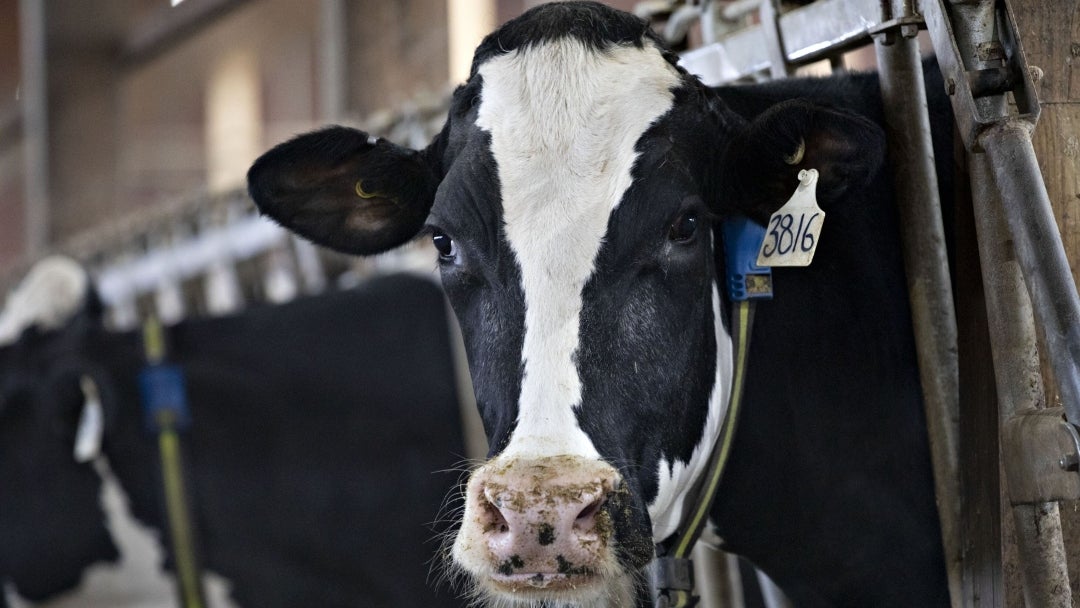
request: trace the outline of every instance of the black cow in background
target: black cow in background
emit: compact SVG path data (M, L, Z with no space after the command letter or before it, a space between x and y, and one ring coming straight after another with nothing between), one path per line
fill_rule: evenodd
M249 311L240 316L186 321L166 330L171 360L185 369L193 426L184 437L187 472L204 566L229 580L236 603L249 607L344 606L460 606L445 588L439 595L427 581L437 545L432 523L457 476L450 471L464 455L443 296L433 283L419 278L398 276L372 280L360 288ZM105 414L103 454L128 495L133 515L159 530L164 530L157 440L145 430L135 377L144 364L140 334L104 332L96 314L83 314L60 332L27 331L18 343L0 350L0 578L27 599L40 600L76 586L84 568L97 561L117 559L98 500L101 481L91 464L77 464L72 456L75 428L84 402L79 377L88 373L99 386Z

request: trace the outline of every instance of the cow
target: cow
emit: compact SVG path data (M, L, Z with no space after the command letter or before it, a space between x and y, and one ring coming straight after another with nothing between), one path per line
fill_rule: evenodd
M204 566L225 578L238 606L461 606L462 601L428 583L440 525L434 525L447 492L456 485L464 452L444 296L431 279L402 275L373 279L354 289L300 299L286 305L257 307L235 316L188 320L165 329L169 361L184 369L192 426L181 434L194 523ZM135 379L146 363L139 332L105 332L95 298L88 296L78 314L53 329L27 328L17 342L0 349L0 583L28 600L40 601L77 586L87 566L119 557L100 506L101 470L111 470L126 493L131 514L167 539L156 435L146 427ZM85 403L83 376L96 383L104 414L99 466L72 458L78 424ZM164 565L173 567L171 549Z
M495 606L652 606L646 568L656 553L681 528L726 411L734 376L721 225L742 216L764 225L798 185L800 170L818 170L817 197L827 216L811 266L774 269L775 299L758 303L745 380L743 413L705 537L748 558L781 586L797 606L945 606L948 594L893 196L876 76L863 75L730 89L710 89L684 71L645 22L592 1L544 4L501 26L478 45L468 80L455 90L444 128L423 150L408 149L358 130L336 125L299 136L268 150L248 170L249 192L263 214L316 243L355 255L374 255L424 235L435 245L443 287L461 325L477 402L490 446L489 459L472 471L461 500L460 525L446 550L447 560L479 603ZM948 165L948 136L938 137L940 165Z

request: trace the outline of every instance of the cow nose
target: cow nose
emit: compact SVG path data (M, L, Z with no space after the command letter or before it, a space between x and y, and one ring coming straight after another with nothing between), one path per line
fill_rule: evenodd
M551 545L558 539L566 539L579 543L597 541L599 532L595 518L606 499L602 482L597 482L593 491L583 488L569 488L565 486L537 487L523 491L513 491L499 484L484 488L484 498L486 502L484 527L488 532L488 543L495 553L508 554L526 550L534 542L540 547Z
M533 459L516 459L508 463L493 463L476 472L469 485L470 501L476 509L472 521L466 520L465 525L476 526L491 557L494 570L504 577L547 575L571 575L592 573L604 561L612 532L610 513L602 507L619 486L619 477L615 469L606 463L580 457L562 456Z

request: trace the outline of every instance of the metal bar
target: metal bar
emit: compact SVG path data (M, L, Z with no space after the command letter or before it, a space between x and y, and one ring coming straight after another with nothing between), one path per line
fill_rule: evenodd
M699 608L746 608L740 576L738 559L719 550L700 542L695 545L692 557L696 590L700 597Z
M1028 70L1013 18L1007 4L992 0L970 0L946 4L944 0L922 0L920 6L950 96L959 132L969 150L978 151L980 133L1006 119L1027 122L1034 125L1037 121L1040 109L1033 82ZM1011 73L1013 88L1011 92L1018 114L1009 118L1003 95L989 95L985 85L978 73L982 70L992 69L1007 67Z
M917 41L912 30L911 37L896 34L877 36L876 47L890 159L894 169L894 185L901 222L904 258L929 437L949 585L954 607L959 605L961 581L960 505L958 451L959 394L957 348L957 330L925 90Z
M1032 307L1004 223L1002 199L991 185L991 169L987 155L971 155L973 199L995 374L1001 421L1009 420L1025 412L1044 406L1043 388ZM1021 560L1026 604L1030 606L1071 608L1072 601L1057 503L1043 503L1032 505L1016 505L1012 508Z
M792 603L786 596L776 583L766 574L760 570L756 570L756 576L766 608L792 608Z
M778 18L778 27L788 64L792 66L804 65L870 42L869 31L882 23L880 0L819 0L811 4L785 13ZM769 69L771 64L767 34L763 25L758 24L719 38L740 78Z
M49 132L48 109L47 54L45 3L38 0L21 0L18 7L19 19L21 70L22 81L21 85L25 174L24 193L25 225L25 256L33 260L44 252L49 240L50 207L49 178Z
M769 59L770 75L773 79L788 77L791 74L784 49L784 42L779 27L779 0L764 0L759 6L759 17Z
M0 111L0 153L8 148L21 143L23 135L23 115L22 108L17 105L8 106L8 110Z
M324 122L333 123L341 121L347 109L348 85L347 49L348 37L348 13L345 0L321 0L320 9L319 64L318 68L319 80L319 116Z
M1027 122L1007 121L985 131L979 138L992 168L993 181L1005 202L1003 213L1032 302L1035 318L1043 330L1047 353L1068 419L1074 424L1080 423L1080 297L1073 279L1030 139L1033 126Z
M1013 513L1024 580L1024 597L1026 605L1050 608L1069 608L1073 606L1060 518L1059 505L1055 501L1032 505L1014 505Z

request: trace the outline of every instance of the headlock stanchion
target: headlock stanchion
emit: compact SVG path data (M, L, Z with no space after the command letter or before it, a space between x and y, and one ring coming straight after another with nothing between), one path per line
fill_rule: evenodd
M958 479L959 471L959 366L957 354L957 325L948 262L925 85L916 37L920 21L910 0L894 0L883 3L882 24L873 30L878 63L889 154L900 221L904 261L927 424L948 582L955 607L961 588L961 503Z
M143 325L143 339L147 365L139 374L139 386L143 407L146 428L158 436L163 486L169 533L175 564L181 608L204 608L206 604L184 477L180 432L189 427L191 422L181 367L165 363L166 348L163 329L158 319L152 314Z
M1018 36L1016 21L1005 0L976 0L963 3L923 0L921 5L971 167L973 200L987 304L1003 444L1001 449L1021 557L1025 597L1029 606L1072 607L1072 602L1056 500L1080 497L1080 483L1074 469L1067 471L1080 446L1074 441L1080 410L1080 304L1030 138L1040 110L1032 77ZM1033 319L1043 328L1048 359L1068 418L1045 408ZM1011 94L1017 110L1011 113L1005 95Z
M950 96L961 136L969 152L986 154L995 187L1002 196L1004 217L1032 301L1034 316L1045 332L1047 354L1066 411L1073 424L1080 422L1080 302L1030 139L1041 109L1009 4L1003 0L983 0L946 6L943 0L923 0L922 8ZM1011 94L1018 113L1009 113L1005 95Z
M1027 605L1051 608L1071 608L1072 604L1058 505L1052 501L1080 494L1080 476L1062 469L1059 462L1072 440L1068 423L1064 422L1061 408L1045 408L1036 332L1030 301L1011 247L1002 215L1001 199L994 190L985 158L973 157L971 168L972 193L993 358L1002 431L1002 450L1023 570ZM1057 434L1058 441L1047 441Z
M1080 359L1080 302L1030 139L1041 110L1009 0L822 0L781 14L766 0L761 23L719 39L738 77L757 75L769 68L775 76L820 59L830 58L875 39L897 196L904 232L906 267L953 606L987 605L995 598L981 597L968 577L994 576L966 568L960 521L975 505L965 504L959 477L957 333L929 130L927 104L915 37L922 27L928 30L951 103L959 135L969 156L979 252L986 291L1002 439L1002 455L1023 565L1025 598L1029 606L1072 606L1055 501L1080 498ZM1045 409L1036 344L1036 324L1043 330L1045 351L1064 410ZM997 476L997 469L982 474Z

